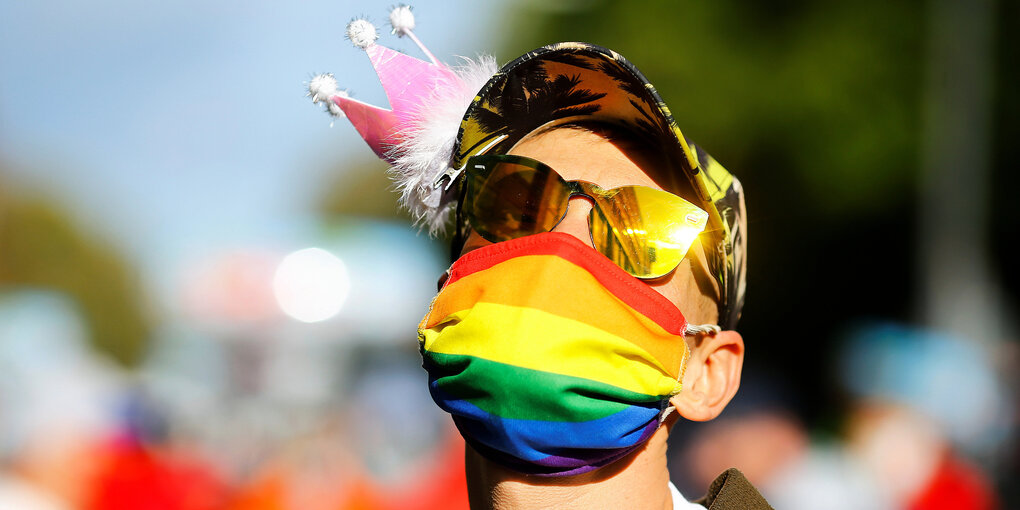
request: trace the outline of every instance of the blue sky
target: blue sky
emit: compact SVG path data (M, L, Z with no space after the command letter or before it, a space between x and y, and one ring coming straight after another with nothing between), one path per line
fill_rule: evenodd
M420 57L412 42L389 35L387 21L392 1L226 2L187 0L174 2L76 1L0 2L0 167L8 179L63 199L90 231L119 245L150 274L174 269L181 261L240 246L286 247L303 242L313 201L339 160L369 158L372 154L349 125L339 121L330 129L330 119L304 96L303 82L316 72L332 72L357 98L384 105L385 98L366 57L342 37L345 25L353 17L365 15L380 28L382 43ZM488 36L504 8L500 0L456 0L413 3L418 35L439 59L451 61L453 56L492 52L499 41Z

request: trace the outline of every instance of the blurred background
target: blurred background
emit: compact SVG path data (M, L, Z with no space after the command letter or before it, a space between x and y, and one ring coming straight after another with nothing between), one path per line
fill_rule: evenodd
M461 440L427 395L413 332L449 259L446 243L418 233L398 207L380 163L344 120L335 124L305 97L303 80L328 71L359 100L387 104L366 57L342 38L345 23L365 15L384 33L379 43L422 57L411 42L388 34L389 1L235 2L53 1L0 3L0 509L245 509L466 508ZM742 179L747 193L750 239L748 292L741 330L748 347L742 391L719 420L678 425L671 437L672 477L687 497L698 497L724 468L738 465L777 508L972 509L1020 507L1016 426L1020 269L1013 254L1020 225L1017 167L1020 4L989 1L764 2L455 0L414 4L419 36L442 61L489 52L502 64L537 45L579 39L615 49L635 63L658 88L686 134Z

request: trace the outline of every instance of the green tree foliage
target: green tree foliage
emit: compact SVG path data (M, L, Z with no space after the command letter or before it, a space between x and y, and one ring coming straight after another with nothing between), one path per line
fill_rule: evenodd
M749 2L721 1L705 2L666 0L635 2L609 1L571 2L574 8L548 9L549 2L523 2L513 11L504 59L541 45L563 40L584 40L614 49L636 64L657 87L685 133L740 177L750 189L775 191L777 199L807 207L816 215L853 215L862 208L882 208L910 193L916 168L919 119L923 13L918 2Z
M49 288L66 293L82 311L91 343L95 348L128 367L137 365L144 355L151 329L145 310L144 300L133 269L110 247L76 225L69 213L53 201L43 198L16 194L0 180L0 288L15 288L23 286Z

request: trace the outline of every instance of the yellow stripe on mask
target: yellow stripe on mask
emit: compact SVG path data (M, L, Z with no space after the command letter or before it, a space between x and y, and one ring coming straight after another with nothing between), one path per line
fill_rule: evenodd
M426 351L442 354L466 355L524 368L589 379L647 395L668 395L680 390L676 375L680 365L666 368L654 356L631 341L589 325L532 308L483 302L449 315L434 327L423 331L423 346ZM681 361L685 355L686 344L680 338L675 345ZM494 341L492 331L501 331L498 341Z
M491 270L474 273L453 283L434 301L425 321L425 327L436 325L452 315L467 310L481 302L524 307L539 310L594 327L610 335L627 338L667 367L679 366L685 354L686 344L681 336L671 334L656 323L605 291L595 278L567 260L547 255L531 255L504 261ZM524 286L507 284L508 275L526 280L530 283Z

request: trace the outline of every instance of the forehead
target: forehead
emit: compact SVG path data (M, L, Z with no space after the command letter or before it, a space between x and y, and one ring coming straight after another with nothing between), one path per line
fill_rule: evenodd
M664 164L650 148L629 140L608 140L605 135L579 128L563 127L527 136L515 145L508 153L537 159L550 166L567 181L580 180L592 182L606 189L629 185L639 185L663 189L652 177L663 170Z

